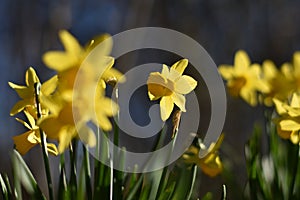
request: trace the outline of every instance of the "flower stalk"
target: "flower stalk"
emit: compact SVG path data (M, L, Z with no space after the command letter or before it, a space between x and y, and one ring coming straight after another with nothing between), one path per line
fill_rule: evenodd
M42 150L44 164L46 173L48 190L49 194L49 198L50 200L54 200L53 191L53 187L51 175L49 160L48 155L47 147L46 136L44 132L40 129L40 133ZM41 105L39 99L41 85L38 81L36 84L35 82L35 100L36 104L37 114L38 119L40 119L42 116Z

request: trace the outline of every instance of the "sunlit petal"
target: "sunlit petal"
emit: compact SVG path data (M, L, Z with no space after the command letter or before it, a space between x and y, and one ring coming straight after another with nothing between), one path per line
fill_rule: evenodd
M164 97L162 97L160 103L160 107L161 117L163 121L166 121L170 116L173 109L174 105L172 97L168 96Z
M191 77L186 75L184 75L180 77L175 83L175 92L182 94L187 94L191 92L193 90L194 90L197 85L197 81Z
M184 95L175 93L171 96L173 100L173 101L179 108L182 112L186 112L185 104L186 100Z
M178 75L182 75L184 71L188 65L188 59L181 59L183 60L179 60L179 61L172 65L171 69L177 70L176 71L180 74Z

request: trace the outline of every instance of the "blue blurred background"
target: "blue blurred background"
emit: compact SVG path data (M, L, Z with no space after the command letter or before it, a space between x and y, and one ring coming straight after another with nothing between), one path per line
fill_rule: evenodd
M9 111L18 99L16 93L8 87L8 81L24 85L24 77L26 69L30 66L34 66L42 82L53 76L54 72L45 67L41 60L42 54L48 50L62 48L57 37L58 29L68 29L83 44L96 35L104 32L115 34L128 29L146 26L155 26L173 29L188 35L200 43L207 51L217 64L232 64L234 53L239 49L243 49L248 52L253 61L261 63L265 59L272 59L278 66L291 59L293 52L300 49L300 1L294 0L213 0L209 1L199 0L148 0L144 1L134 0L61 0L43 1L33 0L26 1L20 0L0 0L0 82L1 93L0 100L0 172L10 173L11 171L9 155L13 148L12 136L17 135L26 130L9 115ZM232 99L228 97L228 111L226 123L224 128L225 140L221 152L221 156L229 170L234 172L235 176L230 181L226 176L221 176L215 179L203 179L197 189L201 197L208 191L213 191L218 197L221 192L221 183L228 183L229 197L239 198L241 194L237 188L243 188L246 180L246 176L244 153L244 146L252 131L253 123L261 117L262 113L251 108L241 100ZM38 180L43 185L45 180L42 166L40 164L41 157L39 149L33 148L25 157ZM57 158L51 158L52 162L57 162ZM57 169L53 169L54 174Z

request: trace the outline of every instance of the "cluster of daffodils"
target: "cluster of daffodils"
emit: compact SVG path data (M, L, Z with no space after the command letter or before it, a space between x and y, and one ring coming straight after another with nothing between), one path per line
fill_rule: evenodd
M35 71L31 67L27 70L25 80L27 86L20 86L13 83L8 84L17 92L21 99L12 109L10 114L13 115L23 111L28 119L30 125L24 121L17 118L17 120L25 125L30 131L13 138L15 143L16 149L23 155L34 146L41 143L41 134L45 134L47 138L58 142L58 149L54 143L47 142L48 151L56 155L63 152L70 144L73 139L78 137L78 130L85 134L81 134L81 138L86 145L91 146L95 146L95 136L90 128L86 125L90 120L106 131L112 130L112 126L108 118L116 114L118 108L117 104L105 96L106 81L111 80L122 81L122 74L113 68L114 58L107 56L112 46L112 39L107 35L103 35L91 41L83 48L73 36L68 32L64 30L59 33L60 39L64 47L65 51L51 51L44 54L43 58L44 64L58 73L45 83L41 84ZM83 62L91 50L99 43L105 40L107 41L98 52L97 57L93 62ZM79 86L75 88L75 82L77 77L81 77ZM88 91L91 85L96 85L96 91ZM90 97L95 97L95 105L90 103ZM81 67L84 63L88 67ZM95 77L100 73L102 77ZM76 116L76 125L73 117ZM74 95L75 92L82 95ZM92 111L97 115L91 115ZM72 103L76 100L76 105ZM37 85L41 85L40 89ZM40 105L41 109L37 109ZM88 94L95 94L93 96Z
M63 51L50 51L45 53L42 58L45 65L51 69L56 71L57 74L42 84L32 66L26 72L25 80L26 84L24 87L10 82L9 84L18 94L21 99L12 109L10 113L13 116L21 112L25 114L28 122L18 118L15 119L23 124L29 130L23 134L13 137L16 149L23 155L27 153L31 148L45 141L45 145L48 152L54 155L62 154L71 145L73 140L79 139L79 131L80 133L80 138L87 147L92 147L96 145L96 138L92 130L87 124L92 123L105 131L109 131L113 128L109 118L117 114L119 105L106 95L106 89L109 83L114 87L117 83L121 83L125 81L125 77L117 70L113 68L114 62L114 58L109 55L112 48L112 38L106 34L100 36L90 41L83 47L79 43L68 31L63 30L58 33L64 49ZM161 72L152 72L147 81L149 100L154 101L159 100L161 118L164 122L169 119L176 104L177 108L176 113L187 112L185 107L186 101L185 96L196 88L197 84L196 80L190 76L183 74L188 65L188 59L182 59L171 66L163 65ZM221 140L207 149L208 153L205 158L199 158L199 147L192 146L183 157L189 163L197 164L206 173L212 177L220 173L222 169L222 164L217 153ZM178 118L175 130L178 129L180 119Z
M256 63L252 64L246 52L241 50L236 53L233 66L227 65L223 65L219 66L219 71L222 76L227 82L227 87L230 94L234 97L240 97L250 105L255 106L260 103L268 107L271 107L275 105L279 117L273 120L277 126L278 133L282 138L291 140L295 144L299 144L299 132L300 128L299 124L300 108L299 100L300 84L300 52L294 52L292 63L285 63L278 69L272 61L266 59L261 65Z

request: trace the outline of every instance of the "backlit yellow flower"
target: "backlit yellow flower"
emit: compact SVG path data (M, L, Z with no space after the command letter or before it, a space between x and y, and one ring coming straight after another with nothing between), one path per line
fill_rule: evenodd
M19 153L23 155L27 153L31 148L38 144L41 144L40 131L39 127L36 124L36 120L30 113L25 110L24 109L24 114L25 114L29 122L29 124L26 122L20 119L16 118L16 120L23 124L25 127L29 129L30 130L18 136L14 136L13 138L15 145L15 146ZM58 153L57 149L55 145L51 143L47 143L47 148L48 152L53 153L51 154L57 155Z
M43 60L46 65L50 68L56 70L58 73L59 83L58 92L69 101L72 97L72 91L77 74L80 67L83 62L87 57L91 51L98 44L105 40L106 40L105 44L98 48L93 53L94 56L90 56L88 60L90 63L84 63L92 66L90 67L81 67L81 73L86 73L86 75L80 76L86 78L82 81L88 81L92 78L88 75L94 76L100 73L102 77L96 77L96 79L101 78L100 81L112 79L116 79L121 81L124 79L121 79L122 74L118 71L112 68L114 62L114 58L107 56L110 52L112 47L112 41L111 37L107 34L100 36L95 39L90 41L85 47L82 47L77 40L66 30L59 31L59 37L66 51L49 51L43 55ZM93 72L89 69L95 69L98 73Z
M76 124L77 126L76 128L75 123L73 118L72 105L68 104L63 107L58 116L54 115L51 115L45 118L42 118L39 122L39 126L40 126L42 130L44 130L46 134L49 139L54 139L59 141L58 152L61 153L69 146L72 139L78 136L77 129L76 130L77 127L80 131L84 131L84 132L83 136L86 138L81 138L84 142L90 146L94 146L96 140L92 130L83 123Z
M290 83L289 88L287 88L287 92L288 91L290 95L294 92L300 92L300 52L298 51L299 52L295 52L293 56L293 60L292 63L284 63L281 68L281 72L284 76Z
M169 70L168 66L164 65L161 73L157 72L152 72L149 76L147 83L148 89L148 93L150 100L156 100L161 98L160 103L160 111L162 120L165 121L169 118L175 103L182 112L186 112L185 103L186 100L184 95L189 93L194 90L198 82L191 77L186 75L182 75L184 71L188 64L188 59L183 59L173 64Z
M223 168L223 165L218 154L218 150L224 138L224 137L223 133L221 135L216 143L212 143L208 149L206 149L204 145L200 143L200 148L194 146L191 146L183 156L183 159L188 163L194 163L198 165L202 170L203 172L211 177L213 177L217 175L222 172ZM199 158L199 151L201 147L203 150L207 152L206 156L202 158Z
M36 74L35 70L31 67L26 71L25 80L26 85L22 86L9 82L10 87L14 89L17 93L21 99L21 100L17 102L11 110L10 113L12 116L22 111L26 107L30 107L27 109L35 110L35 84L40 82L38 77ZM53 93L57 85L57 76L55 76L50 79L41 85L41 98L43 99ZM43 112L46 113L47 111L46 107L44 106L43 101L41 101Z
M58 71L58 87L52 98L48 98L46 103L51 112L50 116L45 118L40 121L40 125L46 133L48 137L59 141L59 152L62 153L69 145L72 139L78 137L78 132L80 132L80 139L89 146L95 145L95 136L86 124L91 121L105 131L111 130L112 128L109 118L117 113L118 106L109 98L105 97L106 82L122 82L125 80L120 72L112 68L114 61L113 57L108 56L112 47L112 38L107 34L90 41L85 47L82 47L76 39L68 32L64 30L59 33L60 39L66 51L51 51L44 54L43 59L44 63L50 68ZM107 41L96 48L96 46L104 40ZM95 104L91 99L95 96ZM74 116L76 116L76 123L75 121Z
M241 96L245 101L252 106L256 106L258 101L257 92L268 93L270 89L266 81L262 79L261 67L257 64L251 64L249 57L245 51L239 50L235 55L234 66L226 65L222 65L219 67L219 71L224 79L227 80L227 86L231 95L235 97Z
M267 81L270 87L270 91L264 96L264 103L266 106L270 106L274 105L272 99L275 98L283 101L289 97L294 89L294 84L292 80L286 76L286 71L287 73L286 67L288 67L287 64L284 64L281 69L282 70L278 70L273 62L269 60L265 60L267 61L264 61L262 66L263 68L264 79Z
M280 137L284 138L285 139L289 139L292 143L297 144L299 144L300 140L300 95L294 92L291 100L289 104L281 101L275 98L273 100L276 107L276 110L279 115L279 117L274 119L274 121L277 126L277 131Z

